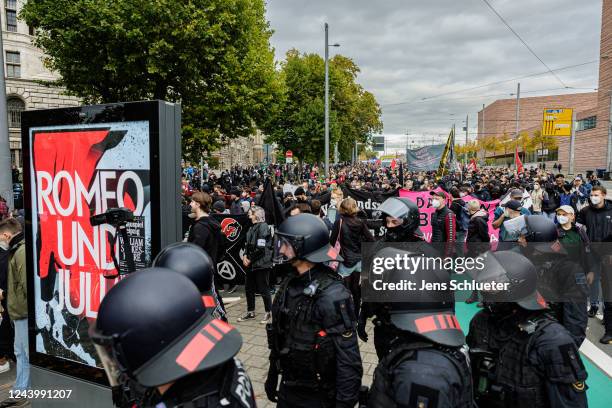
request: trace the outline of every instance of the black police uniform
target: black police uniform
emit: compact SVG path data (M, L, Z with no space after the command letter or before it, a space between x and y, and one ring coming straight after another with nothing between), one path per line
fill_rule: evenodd
M586 391L587 387L585 383L587 375L574 341L566 329L544 312L535 312L521 311L513 316L503 319L487 310L482 310L471 321L467 342L471 350L472 364L475 375L476 393L476 400L480 408L501 408L520 407L543 408L587 407Z
M194 374L178 381L174 384L161 397L155 392L149 398L141 407L170 408L219 408L223 407L236 408L256 408L256 402L253 387L242 363L237 359L232 359L221 367L204 372Z
M404 242L419 243L417 250L421 250L425 253L431 254L432 247L428 244L419 228L419 210L415 203L405 198L397 198L393 197L386 200L378 209L382 214L383 219L387 215L404 220L402 225L392 228L387 228L384 240L384 242ZM367 319L373 317L374 330L374 345L379 360L383 358L389 351L389 342L397 335L397 330L390 324L388 312L388 305L381 303L373 303L363 302L359 316L358 333L360 338L364 341L368 340L366 329Z
M584 266L591 266L588 254L576 255L587 250L584 244L567 244L563 245L558 242L559 231L553 221L543 216L531 215L526 217L526 224L527 228L526 239L529 245L521 251L536 265L538 278L538 290L549 303L553 315L570 333L577 347L581 345L586 337L586 331L588 323L587 311L585 307L588 295L588 290Z
M518 407L545 408L587 407L585 380L587 376L575 343L567 330L549 315L546 301L537 291L537 269L530 260L521 254L511 251L484 254L484 272L476 279L484 281L508 282L508 290L493 292L481 291L486 307L472 318L467 338L474 377L476 403L482 408L503 408Z
M453 311L452 291L446 291L408 291L403 294L404 302L391 302L385 305L389 320L388 326L396 336L387 340L388 350L382 357L375 371L373 385L368 397L368 408L406 407L435 408L442 407L473 408L472 378L464 335ZM422 268L410 271L412 281L449 285L450 277L445 271ZM376 257L391 259L397 256L421 256L412 251L406 251L393 248L384 248L376 253ZM404 273L407 271L390 269L390 273Z
M392 344L390 353L381 360L375 371L373 384L368 399L368 408L374 408L412 407L429 408L473 408L471 373L466 349L453 348L413 339L412 341L401 340Z
M169 408L177 407L210 408L223 407L250 408L256 406L252 385L241 363L233 357L239 352L243 340L235 328L221 320L213 318L198 288L187 275L164 268L155 267L135 272L115 285L107 294L101 303L96 322L88 330L112 387L113 403L118 407ZM159 387L167 384L171 385L162 395L159 391Z
M284 280L275 298L272 310L273 322L268 329L271 351L271 370L278 369L281 379L278 395L278 407L352 407L356 402L363 372L355 329L356 322L350 293L343 285L339 277L330 268L318 263L313 269L299 276L295 273Z

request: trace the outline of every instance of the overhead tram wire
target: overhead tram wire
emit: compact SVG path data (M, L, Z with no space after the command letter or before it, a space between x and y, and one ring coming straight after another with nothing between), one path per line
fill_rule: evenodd
M431 96L408 101L399 102L386 104L382 104L381 107L385 107L398 105L409 104L425 101L449 95L466 92L474 90L502 84L528 78L544 75L549 73L549 71L541 71L543 72L534 73L508 79L488 83L476 86L443 93ZM600 60L594 60L588 61L582 63L565 66L554 69L553 71L562 71L587 65L598 63ZM565 87L562 89L579 89L581 88Z
M488 0L482 0L499 18L506 26L521 42L530 52L534 56L542 63L542 65L546 67L549 73L553 75L562 86L567 88L568 87L553 71L535 52L526 42L509 24L494 7L490 4Z
M416 100L409 102L398 103L396 104L381 105L381 107L392 107L396 106L414 104L428 102L443 102L459 100L472 99L482 99L503 96L514 96L514 93L501 93L497 94L478 95L461 97L456 98L438 99L432 100L431 98ZM591 90L595 92L596 88L569 87L565 87L563 88L554 88L520 92L523 94L533 93L548 92L560 90Z

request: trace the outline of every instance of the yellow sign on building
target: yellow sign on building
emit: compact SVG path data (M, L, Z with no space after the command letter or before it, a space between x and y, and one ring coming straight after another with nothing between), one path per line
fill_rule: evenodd
M543 115L542 134L544 136L571 136L573 123L572 124L573 113L573 109L544 109Z

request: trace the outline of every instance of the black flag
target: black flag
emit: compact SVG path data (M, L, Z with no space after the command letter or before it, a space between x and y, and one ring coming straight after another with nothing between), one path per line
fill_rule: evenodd
M399 178L400 188L403 188L404 186L404 175L403 166L402 162L400 162L399 173Z
M275 195L270 178L267 178L264 185L264 189L257 204L265 210L267 224L277 226L284 221L284 213L281 204Z

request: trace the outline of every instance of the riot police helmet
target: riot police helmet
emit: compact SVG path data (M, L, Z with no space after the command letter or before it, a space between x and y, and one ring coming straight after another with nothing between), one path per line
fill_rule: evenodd
M337 252L329 243L329 231L322 219L312 214L305 213L292 216L283 221L275 232L274 245L274 264L281 264L295 260L305 260L314 263L322 263L330 261L342 261L342 257Z
M556 225L552 220L545 216L541 215L526 215L525 218L526 232L524 235L525 239L528 243L532 243L530 246L534 249L542 253L554 253L565 252L561 245L551 245L551 243L555 243L558 239L558 230Z
M424 338L437 344L454 347L459 347L465 343L465 336L453 311L454 299L449 283L450 279L449 273L434 262L429 263L421 262L415 269L411 269L409 265L416 265L407 259L416 257L424 259L423 254L417 252L410 248L404 249L384 247L375 254L375 258L384 259L396 259L405 260L404 265L398 268L397 264L383 272L390 279L400 282L405 279L415 282L417 288L421 288L424 283L431 285L432 290L406 290L401 293L401 299L389 299L395 301L385 302L392 325L398 329Z
M228 361L238 353L243 341L237 330L225 322L213 318L206 312L198 289L193 282L184 275L162 268L149 268L131 274L119 282L109 291L101 302L95 324L90 327L89 332L108 377L111 386L118 386L124 374L145 387L154 387L173 382L191 374L212 369Z
M214 286L214 264L211 258L206 251L197 245L185 242L180 242L166 246L157 256L153 262L153 266L165 268L181 274L189 278L198 288L202 296L203 301L208 309L214 309L218 305L215 299Z
M379 212L384 221L388 217L392 217L401 220L402 224L396 227L388 228L388 230L397 230L398 233L409 233L416 230L419 226L419 210L417 204L405 197L391 197L386 200L379 206L377 211Z
M547 308L546 302L537 290L537 270L533 263L526 257L520 253L509 250L495 252L489 251L483 255L482 269L472 271L473 278L477 282L493 284L500 284L491 287L500 287L504 289L480 290L483 300L488 303L515 303L525 310L543 310Z

